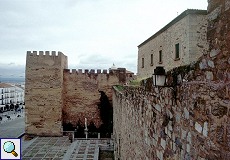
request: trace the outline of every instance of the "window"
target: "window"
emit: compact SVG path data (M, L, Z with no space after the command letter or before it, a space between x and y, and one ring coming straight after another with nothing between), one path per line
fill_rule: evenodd
M179 58L179 44L178 42L175 46L175 60L178 60Z
M159 53L159 63L162 63L162 50L160 50Z
M144 68L144 58L142 58L142 68Z
M151 64L149 65L153 66L153 54L151 54Z

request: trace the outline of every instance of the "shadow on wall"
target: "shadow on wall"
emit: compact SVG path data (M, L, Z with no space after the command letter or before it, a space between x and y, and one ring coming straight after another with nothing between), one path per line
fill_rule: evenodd
M98 133L100 133L100 137L103 138L111 138L111 133L113 133L113 110L112 105L109 100L107 95L103 91L99 91L101 95L100 99L100 103L98 104L98 108L100 111L100 117L103 123L98 129L93 122L89 122L91 123L87 126L88 130L88 137L91 138L96 138L98 137ZM77 127L74 127L74 125L70 123L63 123L63 131L75 131L75 137L78 138L85 138L84 128L85 130L84 122L83 122L79 119L76 125L75 126Z

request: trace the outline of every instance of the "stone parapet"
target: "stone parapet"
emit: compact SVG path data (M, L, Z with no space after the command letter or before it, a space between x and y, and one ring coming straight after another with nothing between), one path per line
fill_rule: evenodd
M37 55L41 56L45 55L46 56L58 56L63 55L63 53L59 51L27 51L27 55L34 56L39 56Z
M230 151L230 95L230 35L230 21L229 17L230 13L230 4L229 0L209 0L208 15L209 19L207 32L209 47L206 51L200 53L201 57L195 62L187 65L174 68L167 72L168 81L165 87L153 87L151 77L142 81L142 86L137 88L120 86L114 87L113 92L114 125L115 149L115 159L173 159L196 159L200 160L209 159L229 159Z

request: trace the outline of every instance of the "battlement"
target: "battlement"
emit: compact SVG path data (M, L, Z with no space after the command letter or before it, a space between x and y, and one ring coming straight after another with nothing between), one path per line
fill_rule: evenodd
M65 74L66 73L75 74L90 74L92 75L96 74L94 75L99 74L109 74L122 73L126 73L126 69L124 68L119 68L115 70L99 69L64 69Z
M34 64L41 66L42 65L47 64L51 66L55 64L56 66L59 65L63 68L67 68L68 66L68 60L67 56L65 56L62 52L58 51L27 51L27 61L26 59L27 66L31 66L35 67Z
M106 69L100 70L102 69L95 69L97 70L93 69L65 69L63 70L67 73L69 73L73 74L71 73L75 74L73 73L80 74L107 74L108 72L108 70Z
M59 56L64 55L62 52L58 51L27 51L27 56Z

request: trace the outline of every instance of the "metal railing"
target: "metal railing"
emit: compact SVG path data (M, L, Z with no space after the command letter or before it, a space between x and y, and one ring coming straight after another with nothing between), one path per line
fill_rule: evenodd
M109 151L114 151L114 140L112 135L111 138L102 138L100 137L100 133L98 133L98 137L96 138L92 138L88 137L88 136L87 134L85 138L81 138L75 137L75 135L76 131L63 131L63 136L68 136L71 143L75 141L76 140L97 140L105 143L101 143L97 146L99 146L100 150Z
M79 137L75 136L77 133L77 131L62 131L63 135L64 136L68 136L69 138L76 139L101 139L105 140L109 139L113 139L111 135L111 138L102 138L100 133L97 133L97 137L93 137L89 136L91 135L91 132L85 132L85 137Z

